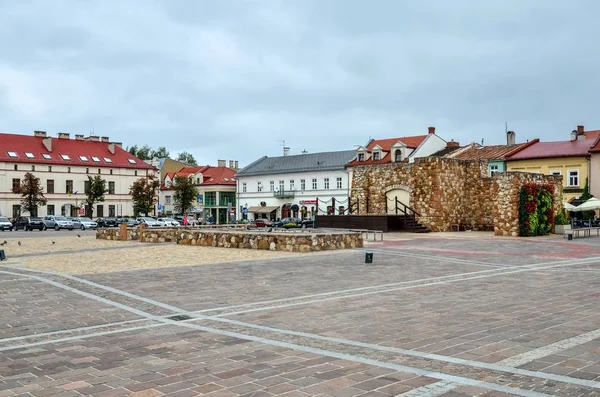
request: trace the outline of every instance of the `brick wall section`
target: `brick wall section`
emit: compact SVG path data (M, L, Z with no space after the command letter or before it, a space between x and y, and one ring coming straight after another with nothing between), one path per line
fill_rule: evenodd
M386 192L400 188L410 192L410 206L420 214L416 219L433 231L449 231L453 224L469 225L475 230L494 230L497 235L518 236L518 213L519 189L522 184L537 181L554 184L557 188L555 195L556 210L559 210L562 202L562 177L525 173L508 173L498 174L493 177L487 177L487 162L437 158L422 158L411 164L399 163L353 167L353 172L351 196L354 202L358 199L360 215L367 214L367 197L369 206L368 214L386 214Z

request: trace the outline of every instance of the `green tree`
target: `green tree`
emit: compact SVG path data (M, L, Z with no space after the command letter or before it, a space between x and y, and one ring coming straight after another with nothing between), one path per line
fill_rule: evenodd
M138 146L136 145L130 146L132 147L127 148L127 151L131 154L135 156L137 156Z
M194 166L198 165L195 159L191 153L184 151L178 154L177 161L190 165Z
M153 152L149 145L145 145L137 149L137 153L136 155L139 159L144 160L150 160L152 157L152 152Z
M37 216L37 207L46 205L47 200L43 194L43 187L41 186L40 179L34 176L32 173L28 172L25 175L23 180L19 186L12 189L13 193L22 195L21 204L22 210L28 212L32 216Z
M183 215L187 215L190 209L192 208L198 194L198 192L191 179L187 177L183 176L176 176L174 182L174 196L173 194L174 207L177 212Z
M157 150L152 152L151 157L152 158L168 158L170 154L166 147L162 146L157 149Z
M159 181L153 177L141 178L134 182L130 188L130 195L132 196L134 215L136 216L140 214L148 215L153 212L156 201L156 191L159 186Z
M581 203L582 203L588 200L594 196L589 192L589 185L587 177L586 180L584 188L582 193L580 197ZM582 214L583 219L587 220L592 219L594 218L595 212L596 211L583 211Z
M105 198L104 195L109 191L106 187L106 181L99 176L93 176L95 177L88 176L88 180L85 184L86 204L86 216L91 217L93 216L93 205L99 202L104 202Z

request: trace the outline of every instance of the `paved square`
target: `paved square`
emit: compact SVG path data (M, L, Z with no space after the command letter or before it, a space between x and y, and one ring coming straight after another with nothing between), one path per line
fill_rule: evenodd
M0 397L17 395L36 396L271 396L480 396L600 396L600 239L591 238L566 242L562 238L511 239L463 233L457 235L395 236L360 250L183 266L101 273L72 275L28 268L26 262L0 265ZM374 264L364 264L364 251L374 252ZM46 260L65 256L65 252L44 252ZM168 257L173 246L164 244L161 258ZM129 258L137 251L135 247L127 248ZM191 264L196 251L189 246ZM103 250L88 255L104 256Z

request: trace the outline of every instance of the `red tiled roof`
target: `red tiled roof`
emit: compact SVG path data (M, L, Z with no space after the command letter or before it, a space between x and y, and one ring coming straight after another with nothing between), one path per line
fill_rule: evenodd
M472 145L467 149L456 154L450 154L449 157L462 160L502 160L508 154L526 145L526 142L521 144L513 145L501 145L479 146Z
M188 166L181 169L181 170L175 173L167 173L166 176L172 179L176 176L186 176L201 173L203 177L203 182L200 186L215 185L236 185L235 175L236 171L232 169L225 167L197 166ZM166 189L161 188L162 190Z
M587 156L590 149L595 142L595 139L585 139L581 140L546 142L537 142L506 156L506 160L516 160L540 158L571 157Z
M366 146L367 151L371 151L374 146L378 145L385 151L390 151L392 146L399 141L403 142L408 148L417 148L425 139L428 135L421 135L417 136L413 136L396 138L389 138L385 139L373 140Z
M593 153L600 152L600 134L599 134L594 143L589 150L590 153ZM599 131L600 133L600 130Z
M152 170L156 168L114 144L114 154L109 151L109 143L103 142L51 137L52 151L48 151L42 142L44 138L40 137L15 134L0 133L0 162L58 165L121 168L144 169ZM7 152L14 152L19 157L11 157ZM61 155L68 155L71 160L65 160ZM42 154L51 155L50 159L43 158ZM27 157L25 153L31 153L33 157ZM100 161L94 161L91 157L95 157ZM81 156L85 156L87 161L82 160ZM136 163L131 164L130 159ZM111 162L104 160L108 158Z
M598 139L596 138L600 137L600 130L592 130L588 131L585 131L584 133L587 139Z

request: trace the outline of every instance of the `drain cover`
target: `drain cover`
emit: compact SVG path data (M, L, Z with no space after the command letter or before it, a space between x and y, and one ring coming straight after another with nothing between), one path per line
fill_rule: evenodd
M174 315L166 318L175 321L179 321L188 320L192 318L191 316L187 315Z

